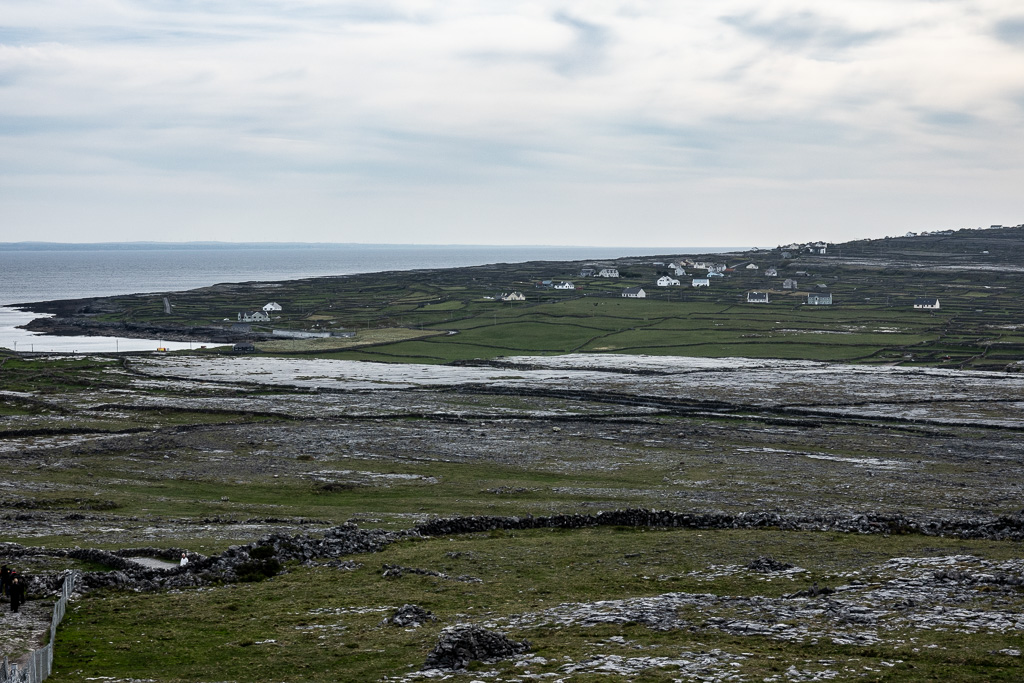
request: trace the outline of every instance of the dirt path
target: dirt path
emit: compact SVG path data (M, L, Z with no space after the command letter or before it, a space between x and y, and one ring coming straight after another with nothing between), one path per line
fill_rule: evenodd
M0 606L0 657L7 656L11 662L21 664L23 656L43 645L50 626L54 601L50 598L41 600L30 600L21 606L16 614L10 611L10 603L5 600Z

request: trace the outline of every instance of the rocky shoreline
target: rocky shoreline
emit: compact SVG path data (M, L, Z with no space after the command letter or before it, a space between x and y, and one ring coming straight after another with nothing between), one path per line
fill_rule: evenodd
M185 342L194 341L221 344L269 339L271 335L255 332L236 331L218 327L182 327L170 325L159 325L147 323L109 322L79 317L35 318L21 328L33 332L57 336L113 336L125 338L148 339L160 339Z

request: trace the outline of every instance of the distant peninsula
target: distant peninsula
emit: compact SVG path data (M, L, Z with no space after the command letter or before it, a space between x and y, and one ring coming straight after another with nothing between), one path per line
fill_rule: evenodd
M1015 369L1024 352L1024 298L1024 225L1008 228L951 230L834 244L819 242L780 245L774 248L699 254L665 254L594 261L540 261L432 270L396 271L284 281L223 284L180 292L27 303L18 307L54 316L33 320L26 329L50 334L113 335L237 345L257 353L285 353L386 361L441 363L527 354L619 353L716 357L737 356L895 364L947 365L980 369Z

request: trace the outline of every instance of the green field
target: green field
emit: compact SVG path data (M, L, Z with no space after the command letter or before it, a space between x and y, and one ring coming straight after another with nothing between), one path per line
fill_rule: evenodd
M843 583L843 573L868 569L896 555L925 557L964 552L996 561L1015 555L1004 544L940 539L900 539L783 532L716 532L596 529L568 533L557 531L500 532L400 543L378 554L350 557L356 568L345 571L324 566L294 567L270 581L152 595L106 594L74 607L58 633L55 681L86 681L101 677L172 680L374 681L419 670L443 625L461 620L500 621L505 616L534 613L569 603L660 595L666 592L776 598L811 586ZM694 629L657 630L636 622L602 625L542 626L505 629L513 639L529 639L533 657L543 658L528 670L552 675L597 645L601 654L673 658L681 653L718 649L741 656L728 671L744 680L760 680L783 673L794 663L806 670L834 669L837 659L847 672L841 679L874 678L885 670L885 680L1019 680L1019 662L996 651L1021 646L1020 634L959 634L902 629L888 633L886 643L859 646L817 642L790 643L760 636L741 636ZM720 566L742 565L759 554L797 562L807 572L769 583L746 571L711 579L706 557ZM395 607L413 602L433 613L437 620L414 630L381 623ZM653 667L634 677L614 677L596 672L553 678L570 681L672 681L675 667ZM476 666L458 678L473 680L473 672L494 671L500 681L520 680L524 669L508 661ZM434 568L449 577L424 576L382 577L383 564ZM727 607L681 615L697 623L730 613Z

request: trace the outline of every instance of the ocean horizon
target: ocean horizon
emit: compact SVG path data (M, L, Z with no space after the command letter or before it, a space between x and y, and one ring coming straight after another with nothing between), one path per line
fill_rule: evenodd
M396 245L327 243L125 242L88 243L0 242L0 347L57 351L101 351L154 349L157 345L187 349L189 344L161 344L160 340L133 340L98 337L58 337L34 334L17 328L38 315L24 312L12 306L46 301L161 292L178 292L222 283L269 282L365 273L450 268L533 261L597 261L617 258L734 252L743 248L669 248L635 247L440 245Z
M206 241L170 242L156 241L81 242L18 241L14 242L0 242L0 250L73 250L106 249L165 249L272 248L280 247L313 248L327 247L336 248L406 248L429 249L595 249L634 252L642 250L650 255L668 253L720 253L730 251L742 251L752 248L747 246L713 247L663 247L575 245L571 244L555 245L530 244L522 245L497 245L452 243L447 244L394 243L328 242L252 242Z

